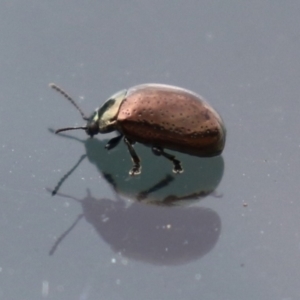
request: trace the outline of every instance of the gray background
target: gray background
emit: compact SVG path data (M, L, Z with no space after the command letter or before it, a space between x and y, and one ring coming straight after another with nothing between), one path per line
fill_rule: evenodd
M19 299L194 299L273 299L286 300L299 299L300 291L299 181L300 149L299 126L300 65L299 1L133 1L72 1L2 0L0 12L0 129L1 133L0 156L1 171L0 176L0 299ZM83 124L78 113L67 101L47 87L50 82L55 82L73 95L88 114L115 92L145 82L158 82L182 86L203 95L221 114L226 124L228 135L225 151L218 161L181 156L187 170L181 178L172 176L169 163L151 155L150 150L142 146L136 146L143 160L143 174L138 178L129 178L130 159L123 144L109 154L103 150L105 140L112 136L100 136L90 142L81 130L62 137L56 136L49 129ZM173 208L136 203L137 189L145 185L140 192L154 185L156 179L162 178L171 174L173 183L162 189L168 197L179 186L184 195L215 191L210 195ZM83 212L83 217L54 250L55 242ZM87 157L59 186L60 181L86 153ZM60 192L52 198L51 192L58 184ZM203 182L211 171L211 177L203 187ZM215 163L217 175L212 170Z

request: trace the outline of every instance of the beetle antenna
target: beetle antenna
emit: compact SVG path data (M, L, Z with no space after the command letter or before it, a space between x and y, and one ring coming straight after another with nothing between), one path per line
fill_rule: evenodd
M88 120L88 117L86 117L82 110L80 108L73 99L72 97L59 87L55 84L54 83L50 83L49 86L61 94L75 106L75 108L79 111L81 115L84 120Z
M55 134L57 134L64 131L74 130L81 129L86 130L87 128L86 126L83 126L79 127L68 127L59 129L55 131Z

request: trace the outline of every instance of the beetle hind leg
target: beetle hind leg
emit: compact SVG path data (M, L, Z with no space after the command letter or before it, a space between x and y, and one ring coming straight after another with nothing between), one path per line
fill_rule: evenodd
M184 170L183 169L181 165L181 162L173 155L167 153L160 147L153 146L152 149L152 151L155 155L160 156L162 155L163 156L172 162L174 167L173 168L173 172L177 174L179 173L183 173Z
M129 175L133 176L138 175L141 173L141 169L140 160L134 149L132 145L133 143L133 142L129 140L125 137L124 136L124 141L128 148L130 155L132 159L133 165L132 169L129 171Z

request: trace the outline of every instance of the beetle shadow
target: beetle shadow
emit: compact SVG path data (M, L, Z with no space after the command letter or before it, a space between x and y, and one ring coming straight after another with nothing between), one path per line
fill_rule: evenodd
M73 229L80 219L84 217L86 221L92 225L98 234L111 248L114 252L123 257L156 265L164 266L172 266L185 264L199 259L213 249L217 242L221 231L221 221L219 215L214 211L207 208L191 206L179 207L178 206L170 207L151 205L144 205L143 203L133 202L128 206L126 201L116 195L116 200L106 199L98 199L92 196L88 189L85 199L78 199L69 195L58 193L59 196L71 199L81 204L83 212L75 221L57 240L51 249L49 254L52 256L68 233Z
M135 144L135 148L142 161L142 174L133 177L128 174L129 169L133 166L127 149L123 142L113 149L108 151L104 148L108 140L99 140L95 138L91 138L83 140L67 134L59 134L60 137L71 139L84 144L86 150L86 154L82 155L78 161L58 182L52 193L54 195L59 191L64 182L76 169L86 156L90 162L95 165L100 173L112 187L114 191L127 198L153 204L164 205L178 205L201 199L208 195L213 193L219 184L222 178L224 170L224 161L222 156L207 158L202 158L174 152L177 158L181 160L185 172L181 174L172 174L172 164L164 158L155 156L152 152L150 148L139 144ZM53 133L53 130L48 130Z

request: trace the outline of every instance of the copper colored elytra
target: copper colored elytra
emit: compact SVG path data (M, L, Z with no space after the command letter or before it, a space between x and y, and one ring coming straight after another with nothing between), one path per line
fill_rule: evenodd
M79 110L83 117L87 122L86 126L80 127L68 127L57 130L56 133L63 131L77 129L84 129L88 135L92 136L99 133L105 133L113 131L119 132L118 136L110 140L106 146L107 149L111 149L117 145L123 136L124 141L127 146L133 162L133 168L129 171L130 175L135 175L140 174L141 170L140 160L133 147L134 142L138 142L151 147L154 154L164 156L174 164L173 172L180 173L183 171L180 161L174 156L165 152L164 148L181 152L196 156L205 157L220 155L224 149L226 133L224 124L219 114L206 102L198 95L188 90L173 86L158 84L146 84L133 87L127 90L123 90L115 94L106 101L103 106L97 109L90 118L86 117L71 97L53 83L51 87L55 89L65 96Z

